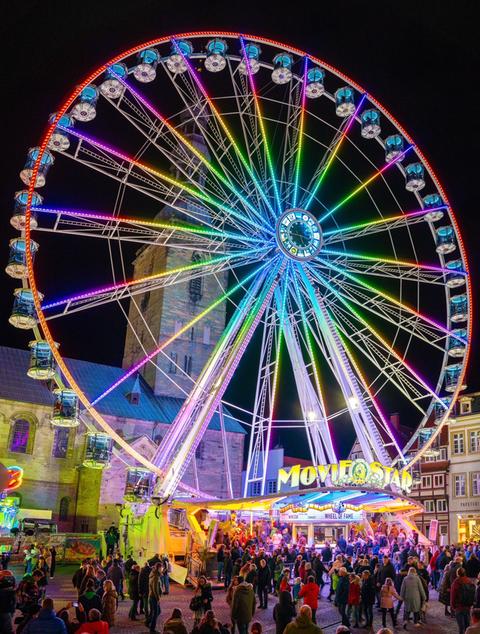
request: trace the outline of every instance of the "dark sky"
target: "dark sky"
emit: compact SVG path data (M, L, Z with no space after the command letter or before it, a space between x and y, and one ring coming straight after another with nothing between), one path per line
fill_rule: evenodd
M267 36L294 45L334 65L362 85L397 117L430 160L452 203L468 250L475 300L480 259L478 245L479 186L478 161L480 142L477 123L479 50L476 31L476 2L461 0L455 2L421 1L366 1L319 2L314 10L311 1L302 3L212 1L191 3L184 0L177 3L156 0L59 2L25 0L10 4L9 14L2 16L1 38L4 48L2 67L2 111L3 161L0 193L2 214L3 260L7 260L8 240L16 234L9 224L13 193L20 188L18 176L28 147L36 144L43 132L48 116L83 77L118 52L154 37L190 30L223 29ZM12 280L2 276L3 300L0 305L0 344L25 348L29 334L11 328L7 322L11 306ZM475 363L479 350L478 333L474 331L474 342L467 381L470 390L480 389L480 375Z

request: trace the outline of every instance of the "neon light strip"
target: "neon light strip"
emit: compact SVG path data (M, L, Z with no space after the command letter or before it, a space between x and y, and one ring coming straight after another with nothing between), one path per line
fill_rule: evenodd
M363 280L328 261L327 263L329 267L341 274L351 279L358 284L363 287L386 299L403 310L412 314L419 318L423 321L431 325L445 334L460 340L464 343L468 343L463 339L458 337L444 326L438 322L430 318L411 307L404 304L390 295L382 291L373 285L363 281Z
M180 329L151 352L134 365L121 377L106 390L90 403L93 407L101 400L115 389L128 378L161 352L165 348L183 334L215 308L227 299L268 265L267 262L256 269L231 288L230 290L222 294L205 309Z
M257 117L261 132L265 150L266 156L271 178L278 210L278 214L282 214L282 205L279 193L277 180L273 164L272 158L262 114L261 107L255 85L253 74L251 70L251 66L250 59L247 54L243 37L240 37L240 41L243 53L248 76L257 114Z
M77 301L91 298L99 295L106 294L139 284L176 274L223 262L230 259L239 258L249 255L257 254L260 249L253 249L237 254L231 254L204 261L196 262L159 273L143 277L135 280L131 280L103 287L51 302L42 305L42 310L47 310L62 305Z
M181 224L175 224L166 222L145 220L131 217L115 216L88 211L37 207L32 207L32 211L40 213L72 216L115 223L123 223L146 226L150 226L156 228L197 234L223 238L232 238L240 241L253 242L258 243L258 238L246 236L232 232L221 231L193 225Z
M324 168L318 178L312 191L311 192L309 197L303 208L307 210L311 204L317 192L336 156L342 144L353 124L368 94L364 92L354 112L349 119L348 122L328 160Z
M348 258L370 261L380 262L390 264L415 268L425 270L430 270L446 274L452 272L451 270L432 265L418 263L374 256L369 256L357 253L344 251L339 251L327 249L322 249L321 254L325 253L329 255L340 256L344 256ZM466 275L466 271L459 271L455 270L455 273L460 273ZM329 263L328 259L325 263Z
M414 146L410 145L400 154L385 165L366 180L363 182L349 194L345 197L336 205L320 218L319 223L324 221L355 196L382 174L393 165L402 160L405 156Z
M340 300L357 319L360 323L368 329L382 344L401 364L405 366L421 385L446 409L447 408L440 397L435 392L415 370L411 366L394 348L390 343L386 341L374 327L370 325L350 303L329 283L324 275L310 269L316 276L320 275L322 283Z
M229 179L224 176L207 158L202 152L175 128L144 96L135 89L125 80L114 73L112 73L128 90L135 96L137 100L153 113L168 130L182 143L227 187L239 198L244 205L254 213L261 222L264 220L257 210L236 188ZM265 230L272 233L271 229L265 226Z
M294 184L294 190L293 194L292 207L295 208L297 203L298 192L299 186L300 170L302 159L303 146L304 136L303 138L304 130L305 116L307 75L308 65L308 57L305 57L304 64L303 84L302 88L301 107L299 130L299 136L297 146L297 151L295 167Z
M189 59L181 50L178 46L176 39L171 38L177 52L181 55L191 74L197 86L203 95L211 109L232 145L238 157L254 183L261 197L274 216L274 210L264 190L263 184L259 182L252 169L247 159L242 152L225 122L207 92L194 69Z
M440 210L448 209L448 205L442 205L437 207L429 209L422 209L384 218L378 219L357 224L328 230L323 232L324 236L356 230L375 225L393 222L404 219L406 220Z
M78 132L70 128L65 128L62 126L56 126L69 134L89 143L94 146L107 152L118 158L131 164L190 194L191 195L208 203L224 211L245 223L249 224L263 232L263 226L262 226L207 194L175 179L170 176L151 167L135 159L124 154L118 150L93 138Z

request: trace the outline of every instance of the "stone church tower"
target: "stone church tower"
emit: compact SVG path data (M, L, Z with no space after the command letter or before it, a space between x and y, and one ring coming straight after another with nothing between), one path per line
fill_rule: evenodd
M125 368L129 367L144 356L141 343L148 352L178 330L201 312L220 295L227 286L229 273L221 273L215 277L208 275L169 287L136 295L130 300L129 319L132 326L127 328L123 362ZM165 349L166 355L161 354L156 357L157 368L151 362L143 366L142 374L157 395L183 398L191 391L192 383L198 376L208 359L225 326L226 306L222 303ZM134 264L134 279L183 266L211 256L207 253L160 246L148 245L138 250ZM182 124L182 134L205 155L210 156L203 137L195 123L190 120ZM165 206L158 214L157 218L183 221L192 224L192 218ZM197 171L195 179L201 189L205 180L205 168L202 164ZM172 169L175 178L182 181L183 175Z

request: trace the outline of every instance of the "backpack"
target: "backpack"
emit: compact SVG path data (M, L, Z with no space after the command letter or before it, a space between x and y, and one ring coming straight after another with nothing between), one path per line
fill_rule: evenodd
M459 598L459 604L465 607L469 607L473 606L475 602L475 598L476 590L475 585L471 583L464 583L460 585Z

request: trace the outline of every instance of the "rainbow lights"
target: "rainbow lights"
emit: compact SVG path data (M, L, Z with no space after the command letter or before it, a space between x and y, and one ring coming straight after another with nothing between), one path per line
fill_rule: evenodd
M308 57L305 57L304 64L303 83L302 87L301 106L300 119L298 137L294 176L294 187L292 203L292 207L295 208L297 204L297 200L299 187L300 170L302 161L304 125L305 119L306 94L308 61Z
M255 185L258 192L272 214L275 217L273 208L264 190L263 184L259 182L252 169L249 162L240 149L236 141L205 88L199 78L190 61L177 44L176 38L172 38L172 42L176 49L177 53L181 55L189 70L190 74L194 80L197 86L206 100L209 106L230 142L231 142L235 152Z
M392 223L397 221L406 220L408 223L408 219L413 218L437 211L441 210L448 209L448 205L442 205L437 207L428 209L421 209L392 216L360 223L344 227L327 230L323 232L324 236L351 231L354 231L375 225Z
M243 215L234 209L225 205L220 201L205 193L200 190L183 183L164 173L149 166L144 163L126 155L112 147L84 134L70 128L64 128L58 125L58 128L67 131L71 135L117 157L117 158L143 170L178 188L187 192L194 197L204 201L236 218L242 222L246 223L263 232L263 227L249 218Z
M350 117L344 130L341 135L324 168L318 178L313 188L310 193L310 195L303 207L307 211L316 195L320 186L324 179L340 148L359 112L368 94L364 93L361 98L354 113Z
M280 198L277 179L274 168L269 144L267 136L258 95L255 86L255 82L251 68L251 62L249 57L246 52L244 40L241 36L240 39L241 45L251 89L254 100L255 107L264 145L268 165L277 206L277 213L281 215L282 209L282 204Z
M129 91L141 103L157 117L162 124L166 126L169 131L193 154L227 187L237 196L244 206L251 210L263 224L264 220L257 210L238 190L229 179L224 176L207 158L204 154L172 125L144 96L123 78L112 72L112 75L116 77ZM265 230L272 233L271 229L265 225Z
M42 306L42 310L47 310L59 306L82 300L89 299L96 296L118 291L125 288L184 272L194 270L202 267L209 266L232 259L238 258L242 258L248 255L258 254L259 249L253 249L236 254L232 254L221 256L207 260L193 263L134 280L132 280L103 287L44 304Z
M145 226L155 228L196 234L222 238L231 238L243 242L258 242L260 238L247 236L229 231L221 231L196 225L180 224L158 221L153 221L131 217L116 216L88 211L79 210L37 207L32 207L32 211L39 213L80 217L89 219L115 223L121 223Z
M186 332L196 323L202 319L215 308L227 299L268 265L265 263L245 277L228 291L220 295L217 299L180 329L151 352L129 369L125 374L94 400L91 403L92 408L101 400L115 389L128 378L156 356L177 338Z
M320 218L319 222L323 222L334 213L381 175L392 166L402 160L405 156L414 146L410 145L399 155L387 163L380 169L375 172L375 173L362 183Z

